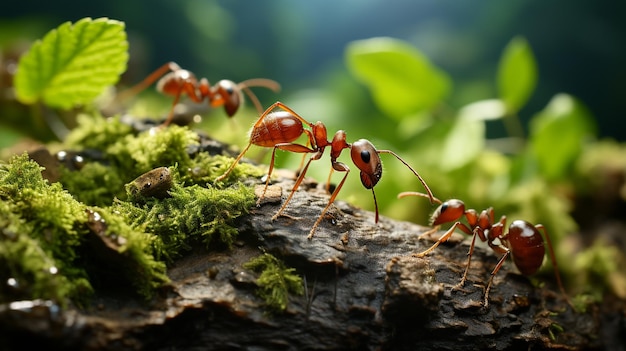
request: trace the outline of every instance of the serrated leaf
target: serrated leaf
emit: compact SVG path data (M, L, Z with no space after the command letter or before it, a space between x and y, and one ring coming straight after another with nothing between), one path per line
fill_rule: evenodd
M500 99L504 101L508 112L512 114L517 113L527 102L536 87L538 74L536 62L531 48L526 40L520 37L516 37L510 41L504 51L499 63L497 78L497 82Z
M368 86L376 103L382 111L394 118L400 118L433 108L441 102L449 92L451 83L448 76L430 63L428 59L417 49L404 41L390 38L373 38L355 41L349 44L346 51L346 58L348 67L354 76Z
M530 143L541 172L547 179L554 180L567 176L576 157L581 153L584 142L595 136L596 130L596 125L591 115L583 105L571 96L566 94L557 94L548 104L545 108L530 120Z
M123 22L103 18L97 19L86 18L74 23L66 22L48 33L43 39L34 43L27 53L21 57L15 77L15 87L18 100L29 105L41 100L48 106L65 109L78 105L90 103L107 87L116 83L126 68L128 57L128 46Z

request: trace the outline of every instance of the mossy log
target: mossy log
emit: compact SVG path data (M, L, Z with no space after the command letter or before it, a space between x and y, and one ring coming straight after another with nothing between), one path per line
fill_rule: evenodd
M174 262L168 269L170 282L150 304L131 298L111 286L107 293L97 295L91 306L85 309L61 309L45 300L0 306L0 349L18 349L43 344L49 349L137 350L396 350L609 349L617 347L624 341L625 321L623 310L603 310L603 306L593 306L584 313L573 312L557 291L549 275L542 287L534 287L529 279L518 274L510 261L500 270L491 291L489 308L482 307L484 288L498 257L488 249L476 247L468 280L463 289L451 290L459 281L467 260L468 240L459 234L424 258L415 258L410 255L424 249L433 241L417 239L428 228L382 216L378 224L374 224L374 214L337 200L311 240L306 239L309 230L328 200L324 190L311 181L305 182L290 203L283 217L270 221L293 184L293 178L288 176L270 187L267 198L260 206L238 220L239 237L232 248L210 252L200 247ZM281 312L268 310L263 300L255 294L257 273L243 268L244 264L262 252L271 253L295 269L305 282L305 295L291 296L286 309Z

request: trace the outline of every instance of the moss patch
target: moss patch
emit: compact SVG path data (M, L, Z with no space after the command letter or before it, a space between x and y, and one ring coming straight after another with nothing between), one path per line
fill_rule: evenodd
M197 243L213 248L216 244L228 249L237 236L234 219L248 212L255 202L253 189L231 176L228 183L213 184L215 178L223 173L234 159L223 156L213 156L201 151L191 152L199 144L200 136L186 127L172 126L168 128L138 132L116 118L84 116L79 117L79 124L60 147L78 153L97 150L98 159L87 161L72 169L60 165L60 182L50 183L42 177L42 168L25 154L11 158L8 162L0 164L0 282L0 302L38 298L54 300L62 304L69 301L85 304L94 291L118 287L150 299L159 287L167 283L166 265ZM173 177L161 197L157 198L130 191L133 180L142 174L158 167L166 167ZM235 168L234 177L258 176L264 173L254 166L243 164Z
M286 267L284 263L271 254L265 253L253 259L244 264L244 268L250 269L261 273L257 281L257 285L259 286L258 293L266 302L267 306L274 311L284 311L287 306L290 294L302 295L304 291L303 281L301 277L295 274L295 269Z
M234 219L246 213L255 202L253 189L240 184L224 189L219 189L212 187L202 187L198 185L182 186L176 183L170 191L170 197L160 200L152 198L145 198L143 202L117 201L112 207L114 211L125 214L128 222L135 229L153 234L156 238L155 242L156 254L159 259L172 260L190 248L195 243L200 242L207 246L216 239L230 247L238 233L233 224Z

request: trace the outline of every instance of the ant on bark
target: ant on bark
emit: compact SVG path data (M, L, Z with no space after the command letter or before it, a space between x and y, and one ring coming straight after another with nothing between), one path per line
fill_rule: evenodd
M332 140L327 140L327 130L325 125L319 121L314 124L307 121L286 105L280 102L276 102L263 112L250 131L250 141L226 172L217 178L216 182L224 180L239 162L251 145L273 148L269 169L263 193L257 202L257 207L264 198L274 166L275 154L277 149L293 152L312 155L299 173L298 177L288 197L276 214L272 217L272 221L278 218L284 210L304 178L310 164L314 160L320 159L326 147L331 147L331 168L326 189L330 189L330 175L335 171L346 173L332 193L327 204L309 232L308 239L312 239L316 229L322 220L325 214L335 200L347 177L350 169L347 165L336 160L344 149L350 149L352 161L360 171L361 182L366 189L372 189L373 198L376 211L376 224L379 219L378 209L374 187L382 177L382 163L379 156L382 152L394 156L410 169L423 185L432 203L434 199L432 193L424 180L413 168L395 153L389 150L377 150L371 142L365 139L361 139L351 144L346 142L346 133L342 130L337 131ZM308 138L306 146L293 142L304 134Z
M166 95L174 96L174 100L166 120L161 124L162 128L168 125L173 121L175 107L179 101L181 96L186 94L193 102L200 103L206 99L211 107L223 106L227 115L231 118L243 103L242 91L247 94L260 113L264 110L258 99L249 88L254 87L264 87L276 92L280 89L280 85L273 80L261 78L255 78L236 83L230 80L220 80L215 85L211 86L206 78L197 79L193 73L182 68L174 62L168 62L153 72L136 85L120 94L117 99L122 100L135 95L144 90L158 79L157 90Z
M435 197L434 201L440 204L431 217L430 225L435 227L419 237L438 231L441 224L455 222L431 247L412 256L417 257L423 257L448 240L457 228L468 235L472 235L472 239L468 253L468 259L465 271L460 281L453 289L461 288L466 280L476 239L476 237L485 242L497 253L502 255L490 275L489 281L485 291L484 302L484 307L488 307L488 296L495 276L509 255L512 255L513 260L520 273L526 276L536 273L543 262L545 251L544 242L540 231L542 231L548 246L548 251L553 267L558 287L569 305L572 306L562 284L554 252L550 238L545 227L540 224L535 225L523 220L515 220L508 226L508 232L505 232L506 222L506 216L502 216L499 221L495 222L494 208L490 207L479 214L475 209L466 209L463 201L456 199L447 200L443 202ZM403 192L398 195L398 198L409 196L431 197L425 194L417 192ZM459 221L465 215L467 225Z

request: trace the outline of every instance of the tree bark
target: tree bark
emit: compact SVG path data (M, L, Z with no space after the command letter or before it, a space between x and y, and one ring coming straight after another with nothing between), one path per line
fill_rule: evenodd
M603 311L601 306L594 306L585 313L574 313L554 287L550 276L545 277L545 287L534 287L529 279L518 274L511 262L507 262L496 276L487 309L482 306L484 288L498 257L490 250L477 246L474 252L467 282L462 289L452 290L459 281L467 262L468 240L459 233L424 259L410 256L430 246L433 240L417 238L429 228L384 217L376 225L372 214L338 200L331 208L311 241L305 237L330 197L308 180L299 188L283 215L274 221L270 220L293 185L293 179L283 180L271 187L263 204L238 221L239 239L233 248L214 251L197 248L171 265L168 274L172 281L157 299L148 304L111 292L97 297L93 306L84 310L74 308L60 309L44 301L33 301L31 306L0 306L1 345L8 349L23 348L44 341L49 349L148 350L402 350L608 349L623 346L625 324L624 309ZM243 264L264 251L277 256L304 278L306 294L291 297L287 309L281 313L270 313L256 294L255 273L242 268Z

